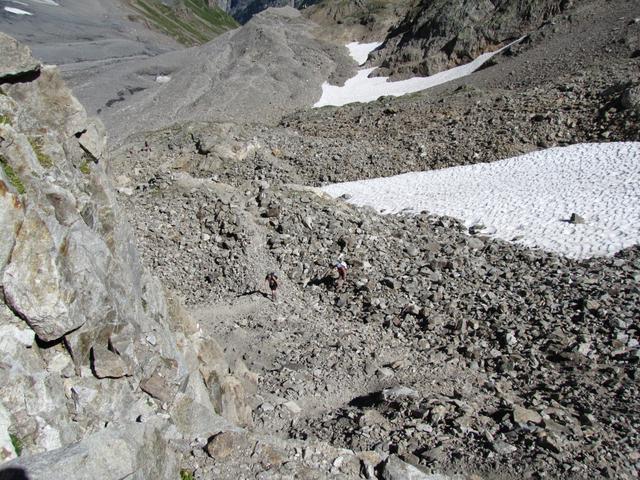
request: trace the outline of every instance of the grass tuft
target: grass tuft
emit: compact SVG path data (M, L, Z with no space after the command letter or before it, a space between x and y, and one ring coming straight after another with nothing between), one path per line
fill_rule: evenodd
M23 444L21 440L15 435L14 434L10 434L10 439L17 456L21 456L21 455L23 448Z
M26 190L25 189L24 185L18 176L13 169L8 163L4 157L0 156L0 164L2 167L4 172L12 186L17 190L19 194L24 194Z
M0 125L7 125L11 126L12 125L11 120L11 118L7 115L0 114Z
M194 480L194 477L192 472L188 470L184 469L183 468L180 472L180 480Z
M51 168L54 164L54 163L50 156L43 152L43 145L41 140L34 138L30 137L29 142L39 162L43 167L47 168Z
M91 173L89 162L87 159L84 159L83 163L79 166L79 169L83 174L88 175Z

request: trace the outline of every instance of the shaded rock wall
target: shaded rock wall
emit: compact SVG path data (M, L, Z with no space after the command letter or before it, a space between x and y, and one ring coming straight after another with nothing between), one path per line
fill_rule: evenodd
M235 378L214 340L203 336L199 328L183 310L179 299L166 292L160 282L142 268L130 226L124 221L108 178L104 128L97 120L89 119L81 105L64 85L56 68L39 64L12 39L0 33L0 199L0 462L22 454L19 464L7 463L6 468L27 468L31 478L39 478L42 464L80 465L74 471L83 478L121 478L134 472L142 478L177 478L178 452L168 442L189 441L199 435L207 436L229 427L230 423L251 424L251 413L246 401L243 387L254 380L240 364L241 380ZM102 475L100 455L86 463L71 457L106 441L91 435L119 438L128 456L119 456ZM142 451L150 447L142 437L154 437L153 451L162 453L164 465ZM60 468L59 479L68 471Z
M410 11L395 31L390 33L381 49L375 55L375 60L382 68L375 72L380 75L391 75L397 77L406 77L416 75L428 76L457 65L466 63L484 52L495 49L506 42L514 40L536 28L553 16L572 6L572 0L488 0L480 1L458 0L453 1L437 0L422 0L414 9Z

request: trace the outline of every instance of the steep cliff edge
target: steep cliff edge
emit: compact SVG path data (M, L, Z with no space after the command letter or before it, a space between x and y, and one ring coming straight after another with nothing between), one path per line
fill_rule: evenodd
M175 298L140 263L131 229L121 214L107 174L106 140L101 123L88 118L83 108L64 85L56 68L35 62L28 49L0 33L0 216L0 445L0 461L21 456L0 466L0 476L24 471L29 478L177 478L181 452L195 439L252 423L244 387L254 390L256 379L239 361L229 366L215 340L204 335Z

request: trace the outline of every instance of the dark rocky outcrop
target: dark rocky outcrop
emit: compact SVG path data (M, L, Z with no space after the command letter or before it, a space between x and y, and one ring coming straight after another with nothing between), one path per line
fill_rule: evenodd
M270 7L280 7L289 6L297 8L303 8L318 2L318 0L206 0L210 6L215 5L231 15L237 20L242 23L246 23L256 14Z
M543 23L573 5L571 0L511 0L485 1L458 0L454 1L436 0L423 0L411 11L394 31L390 33L381 49L376 53L374 62L382 67L375 74L387 76L404 77L417 75L428 76L457 65L468 62L485 52L493 50L537 28Z
M326 38L345 43L356 41L367 42L381 42L391 30L395 29L401 21L415 4L416 0L371 1L365 0L355 1L333 0L325 0L304 10L303 14L319 25L319 34Z

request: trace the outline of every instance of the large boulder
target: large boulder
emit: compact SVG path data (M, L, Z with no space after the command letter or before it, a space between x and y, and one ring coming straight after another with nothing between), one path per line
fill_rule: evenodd
M124 478L179 478L179 467L176 457L160 434L161 427L133 423L119 429L107 428L87 437L78 443L36 455L22 457L0 465L0 478L4 479L57 480L64 480L72 478L82 478L98 480L114 480Z
M5 34L0 31L0 50L3 54L0 58L0 79L11 79L25 73L38 71L39 63L31 56L31 52L29 48L20 44L14 39Z

